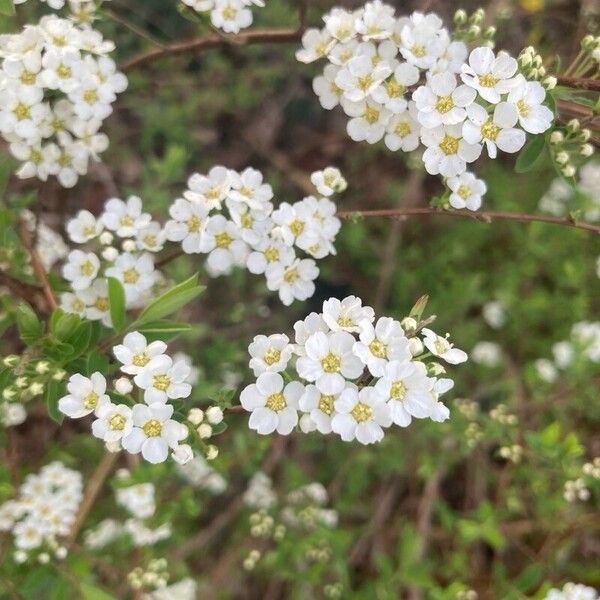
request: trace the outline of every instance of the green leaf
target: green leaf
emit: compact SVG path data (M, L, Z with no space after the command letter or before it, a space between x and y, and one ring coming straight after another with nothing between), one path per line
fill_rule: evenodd
M13 1L14 0L0 0L0 14L11 16L15 15L15 7Z
M116 598L104 590L89 583L83 582L82 581L81 586L82 599L87 600L116 600Z
M163 320L158 321L153 321L140 326L137 330L145 335L149 342L158 339L168 341L183 332L188 332L193 328L190 324L173 321Z
M103 374L107 374L108 370L109 364L108 358L102 353L98 351L94 350L88 355L86 363L86 373L88 376L94 372L98 371Z
M16 309L16 313L15 315L20 337L26 344L32 344L40 340L43 334L43 328L42 324L31 307L26 304L20 304Z
M427 305L429 299L429 295L422 295L417 301L410 311L409 316L413 318L417 321L420 321L423 313Z
M523 173L533 169L540 158L545 148L545 135L536 135L531 138L523 148L519 154L516 161L515 169L517 173Z
M73 353L69 360L72 360L79 356L87 350L90 344L92 334L93 324L91 321L84 321L79 326L69 340L68 340L73 348Z
M51 332L55 335L58 340L67 342L74 335L81 323L81 319L77 314L69 313L62 313L52 324Z
M142 325L158 320L175 312L201 294L205 287L197 285L197 280L198 274L175 286L150 303L142 312L132 326L139 328Z
M108 277L108 286L110 313L113 327L117 332L123 329L125 325L125 292L123 286L119 280L113 277Z
M64 382L51 379L46 386L46 402L48 413L51 419L60 424L61 424L65 416L58 410L58 401L65 393L65 386Z

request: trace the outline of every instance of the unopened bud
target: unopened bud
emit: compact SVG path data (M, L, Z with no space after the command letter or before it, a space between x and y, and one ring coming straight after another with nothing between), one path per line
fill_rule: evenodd
M212 428L209 424L205 423L203 423L198 426L197 431L198 434L201 439L208 439L212 436L213 430L212 432Z
M3 362L2 360L4 366L10 368L14 367L19 364L20 359L18 355L9 355L5 357L4 356Z
M591 132L588 128L583 128L579 133L578 139L583 142L587 142L590 138L591 136Z
M568 163L569 159L569 155L566 151L562 151L557 154L555 159L556 163L560 165L564 165Z
M129 240L124 240L122 244L122 248L124 252L128 252L130 253L135 251L136 249L136 245L135 241L131 240L127 239Z
M206 450L206 459L210 461L216 459L218 455L219 451L217 447L214 445L209 445Z
M572 132L574 133L580 130L580 123L578 119L571 119L567 124L567 129Z
M466 23L467 21L467 15L466 11L462 9L459 9L455 12L453 20L456 25L462 25Z
M591 156L594 152L594 147L590 144L584 144L583 146L582 144L580 151L580 155L587 157Z
M117 392L121 394L127 394L131 392L133 388L131 381L126 377L121 377L115 381L114 385Z
M107 231L105 231L100 234L99 239L100 243L107 246L111 244L112 244L114 238L113 234Z
M557 84L557 78L553 76L547 76L542 82L542 84L546 90L551 90L555 88Z
M575 167L572 165L566 165L562 170L562 174L566 177L572 177L575 175L576 171Z
M194 425L200 425L204 419L204 413L201 409L197 408L193 408L188 412L187 419Z
M564 136L562 132L558 131L553 131L551 135L550 136L550 140L551 144L558 144L564 141Z
M103 250L101 254L104 259L109 262L113 262L117 258L119 254L117 249L113 247L108 247Z
M211 406L206 411L206 416L209 423L213 425L220 424L223 420L223 412L221 408L217 406Z

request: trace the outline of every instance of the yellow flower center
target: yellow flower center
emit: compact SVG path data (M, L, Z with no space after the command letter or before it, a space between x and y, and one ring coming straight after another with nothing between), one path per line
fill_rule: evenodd
M92 276L95 270L95 268L91 261L87 260L81 264L80 267L80 272L83 276L88 277Z
M384 343L379 340L375 338L369 345L369 350L375 357L380 358L387 358L387 347Z
M88 104L92 104L98 101L98 94L96 90L94 89L89 89L84 92L83 96L83 100Z
M469 197L471 196L472 192L471 188L467 185L464 184L458 187L457 193L461 198L465 200Z
M54 118L51 124L51 127L56 131L60 131L60 130L64 129L64 122L57 118Z
M425 46L416 44L412 46L411 51L415 57L420 58L425 56L426 53Z
M267 262L271 263L279 260L279 252L275 247L271 246L270 246L265 250L264 255L267 261Z
M171 379L165 374L162 374L153 376L153 387L161 391L166 391L169 387L171 383Z
M155 246L157 242L157 238L155 235L151 234L146 234L143 238L143 240L146 246L150 247L154 247Z
M246 229L250 229L251 228L253 224L253 220L249 212L248 212L241 214L240 221L242 228Z
M105 312L109 310L109 303L108 298L104 298L100 297L98 298L97 298L94 304L94 307L98 310L102 312Z
M364 115L364 119L370 124L376 123L379 119L380 111L374 107L370 106L367 106Z
M120 218L119 222L121 226L123 226L128 227L133 225L134 223L134 218L129 215L124 215Z
M207 199L211 200L215 200L219 198L221 194L221 190L219 186L213 186L207 191L205 195Z
M77 298L72 301L72 306L73 310L77 313L81 312L85 309L85 305L83 301L78 298Z
M371 419L373 414L372 408L362 402L358 402L351 411L351 415L357 423L361 423Z
M327 373L336 373L339 371L341 364L341 360L339 356L329 352L321 361L322 369Z
M116 415L111 416L109 420L109 425L112 430L117 431L122 431L124 428L126 423L126 419L123 415L119 414L114 414Z
M283 278L286 283L291 284L295 282L299 277L298 271L296 267L289 269L285 272L285 273Z
M225 231L215 235L215 244L217 248L228 248L231 244L233 242L233 238L231 236L228 232Z
M396 125L394 132L397 136L402 138L410 134L412 130L410 125L406 122L401 122Z
M436 103L436 109L439 113L444 114L448 112L454 107L454 103L451 95L447 96L440 96Z
M35 83L36 81L36 74L33 73L27 70L24 70L21 74L19 80L25 85L31 85Z
M140 276L137 270L133 267L131 267L123 272L123 279L126 284L133 284L137 282Z
M267 365L271 366L279 361L281 357L281 353L278 349L271 347L265 353L264 357L264 361Z
M279 412L288 406L286 402L282 392L276 392L268 396L266 400L266 407L275 412Z
M65 37L63 36L53 36L52 39L53 44L59 47L63 47L65 46L67 42Z
M390 391L390 397L395 400L402 400L406 393L406 385L400 380L396 380L392 385Z
M161 435L162 429L162 423L156 419L151 419L145 423L142 429L144 433L147 437L157 437Z
M341 316L337 319L336 323L342 327L349 327L354 325L354 321L351 317L345 316Z
M483 87L493 87L498 83L498 79L492 74L488 73L479 77L479 84Z
M516 105L517 109L521 117L527 117L530 111L530 108L528 104L522 99L516 103Z
M65 151L62 151L58 159L58 162L61 167L67 167L71 165L72 159L69 153Z
M481 133L484 138L494 141L497 137L500 130L500 127L494 123L490 118L481 126Z
M89 237L95 235L96 231L95 227L91 226L88 226L83 228L83 234L87 237Z
M94 392L90 392L84 397L83 401L84 407L88 410L92 410L96 408L99 398L98 394Z
M406 87L398 82L394 77L392 79L384 83L385 88L389 97L394 98L400 97L406 92Z
M305 225L302 221L298 219L295 219L290 223L289 228L291 232L292 232L294 236L298 236L299 235L303 232Z
M31 115L29 106L21 102L19 102L16 106L14 110L14 114L15 114L18 120L24 120L30 118Z
M224 19L227 20L231 20L235 19L236 15L236 11L234 7L230 5L227 5L227 6L223 8L222 13Z
M57 68L56 72L60 79L67 79L71 76L72 72L71 68L66 65L62 64Z
M41 152L35 149L32 149L30 153L30 160L35 164L40 164L42 161L43 157Z
M447 155L452 155L457 154L459 145L459 138L455 137L445 134L443 139L439 144L440 149Z
M332 414L334 407L334 395L329 395L321 394L318 405L318 409L325 414L329 416Z
M371 75L367 73L367 75L358 78L357 84L359 89L366 92L373 83L373 79Z
M194 215L188 219L186 223L188 230L189 233L197 233L200 229L201 224L201 220L198 216Z
M150 361L150 357L145 352L141 352L134 355L132 361L133 365L138 367L142 367L146 366L149 362Z
M242 195L248 198L252 198L254 195L254 190L251 188L244 186L242 186L239 191L241 195Z

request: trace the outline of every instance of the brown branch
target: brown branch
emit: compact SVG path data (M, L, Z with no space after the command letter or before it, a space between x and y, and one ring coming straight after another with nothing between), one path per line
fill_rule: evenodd
M5 287L16 296L24 300L35 307L39 307L46 303L42 294L42 288L36 285L30 284L12 276L7 273L0 271L0 285Z
M30 231L28 230L26 222L22 220L19 227L19 233L22 245L26 249L30 256L33 269L37 279L41 286L47 303L50 310L54 310L58 308L58 304L48 280L47 274L40 257L34 245Z
M164 267L167 264L181 256L185 254L182 249L177 249L155 263L155 267L158 268Z
M91 478L86 490L75 519L72 525L67 538L67 544L71 545L75 540L86 518L102 488L105 481L111 472L119 456L119 453L111 453L107 452L97 466Z
M566 226L589 231L600 234L600 225L572 220L568 218L545 215L535 215L522 213L499 211L480 211L472 212L465 210L447 210L430 207L425 208L409 208L343 211L337 213L338 218L347 219L373 217L380 217L403 218L411 216L425 216L436 215L469 218L490 223L495 219L502 220L511 220L524 223L533 222L540 222Z
M600 91L600 79L579 78L562 75L556 76L558 84L573 88L594 91Z
M144 51L130 58L120 66L120 70L125 72L143 65L168 56L174 56L192 53L197 53L214 48L267 43L272 44L283 44L301 41L303 26L296 29L286 28L248 31L231 37L215 34L207 35L203 37L173 43L160 48L155 48Z

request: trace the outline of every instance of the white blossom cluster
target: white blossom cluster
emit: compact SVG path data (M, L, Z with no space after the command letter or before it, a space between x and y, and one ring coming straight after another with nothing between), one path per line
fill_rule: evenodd
M63 276L70 284L72 291L63 293L60 299L60 306L65 312L74 313L91 320L101 320L106 327L112 327L109 306L107 277L114 277L123 284L127 308L141 308L154 297L156 285L162 282L162 274L155 269L154 254L163 248L164 236L161 225L144 212L141 199L132 195L126 201L113 197L105 203L104 212L97 218L87 210L82 210L66 224L67 235L73 243L80 244L99 243L101 247L94 252L78 249L71 251L62 269Z
M446 371L440 364L423 362L431 355L453 365L467 360L466 353L454 347L450 341L427 328L418 329L418 322L411 316L400 322L390 317L375 318L374 309L362 305L360 298L350 296L341 300L332 298L324 302L322 313L311 313L306 319L295 324L295 344L285 334L257 335L249 346L250 366L258 380L242 391L240 399L244 409L251 412L249 426L260 434L289 434L298 424L305 433L316 430L323 434L335 433L345 441L358 440L362 445L382 441L385 429L395 424L406 428L414 418L430 418L435 421L445 421L450 413L438 397L453 387L453 380L437 377Z
M189 254L202 253L207 254L207 271L212 276L229 274L234 267L244 267L254 274L264 274L269 291L278 291L282 303L289 306L295 299L306 300L315 292L314 281L320 272L315 261L335 252L334 241L342 223L336 216L336 205L327 197L346 188L346 182L339 171L332 167L313 173L312 180L321 196L309 196L293 204L283 202L275 209L272 203L273 193L271 186L263 182L263 174L249 167L240 173L222 166L215 166L205 175L195 173L188 179L188 189L169 208L171 219L164 225L164 234L167 240L181 243L182 252ZM307 254L312 258L301 258L296 255L295 247Z
M61 235L48 226L42 220L38 221L33 213L30 210L26 209L20 213L21 218L25 223L28 230L32 233L35 240L35 248L45 269L50 270L53 265L67 256L69 249Z
M579 169L575 189L563 179L555 179L548 190L539 201L539 209L543 212L558 216L563 216L574 210L580 210L582 218L588 222L600 222L600 162L588 162Z
M253 14L249 7L255 6L262 7L266 6L264 0L182 0L185 5L200 13L210 12L210 19L213 26L227 33L237 34L242 29L249 27L253 21Z
M100 131L104 120L111 114L116 95L127 88L127 78L117 71L115 62L107 56L114 48L114 44L103 39L100 33L90 28L80 27L69 20L50 15L42 18L38 25L28 25L19 33L0 36L0 134L9 143L10 151L22 164L16 174L22 178L36 177L45 182L49 176L55 176L63 187L73 187L80 176L87 172L90 159L99 160L99 156L108 146L108 137Z
M86 531L84 535L84 543L86 547L95 550L100 549L120 538L125 534L129 535L135 547L151 546L171 536L171 526L167 522L154 529L148 527L143 521L154 516L156 510L155 495L155 486L151 483L142 483L116 489L115 497L117 504L127 510L133 516L123 522L110 518L102 520L95 528Z
M39 0L53 10L61 10L67 4L70 11L70 18L83 25L89 24L94 18L94 14L97 8L97 0ZM29 0L13 0L15 5L23 4ZM102 0L103 3L109 0Z
M544 600L597 600L598 594L594 588L581 584L569 582L564 585L562 589L554 588L548 591L547 595L545 596Z
M132 454L141 454L144 459L153 464L166 461L170 451L174 461L183 463L193 459L193 452L189 444L180 444L189 434L188 428L173 418L174 406L169 401L186 398L190 395L192 387L188 380L191 370L184 360L175 361L165 353L168 345L161 341L148 342L141 333L134 331L125 335L123 343L113 347L113 353L120 365L120 370L134 380L124 376L114 382L115 391L120 395L121 403L113 403L107 392L107 380L100 372L93 372L89 378L77 373L70 377L67 386L68 395L61 398L58 403L59 410L68 417L78 419L92 414L95 418L91 426L92 434L105 442L108 450L115 452L123 449ZM143 402L136 402L130 394L136 384L136 394L143 397Z
M197 455L191 460L183 464L176 464L176 470L181 476L195 488L201 489L205 489L216 495L223 493L227 488L227 482L223 476L209 465L207 460L202 455Z
M81 474L64 466L61 462L56 461L44 466L37 474L28 474L21 485L17 498L0 505L0 531L12 531L16 548L15 557L16 562L23 562L28 559L28 553L38 550L37 557L40 562L48 562L51 552L58 558L65 558L67 551L65 547L60 545L56 539L67 536L74 521L82 496L83 487Z
M375 0L354 12L336 7L323 17L325 25L322 29L308 29L303 36L303 48L296 53L297 60L308 63L324 58L328 61L323 73L314 79L313 88L324 108L330 110L339 104L348 117L347 131L352 140L374 144L383 139L389 150L410 152L424 145L423 162L428 173L443 176L451 192L448 202L455 208L479 209L486 184L467 171L467 165L478 159L484 147L491 158L496 158L498 151L515 153L525 145L526 133L539 134L552 126L553 112L543 104L547 92L539 81L528 81L518 70L517 60L501 50L496 54L488 45L469 50L464 41L454 40L436 13L413 12L409 17L396 17L394 7Z
M535 361L535 366L538 376L543 380L549 383L556 381L561 370L567 370L576 360L581 359L596 363L600 363L600 322L593 322L583 321L576 323L572 326L570 338L556 343L552 347L553 359L542 358Z

